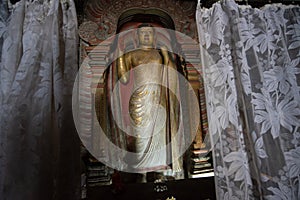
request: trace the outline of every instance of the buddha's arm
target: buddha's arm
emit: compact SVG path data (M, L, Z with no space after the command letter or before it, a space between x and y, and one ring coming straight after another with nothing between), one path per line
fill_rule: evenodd
M178 85L178 78L177 67L175 62L173 58L169 53L166 47L162 47L161 50L162 55L163 59L164 69L166 70L167 74L168 85L168 89L175 93L176 93ZM176 102L176 96L173 95L175 94L170 93L169 100L175 102ZM176 116L176 112L174 112L173 115ZM173 107L176 108L176 107L177 106Z
M170 56L167 48L163 46L162 48L161 46L161 51L163 58L163 64L174 69L176 69L176 65L172 57Z
M169 53L166 47L162 47L161 49L161 53L162 53L165 70L167 70L168 90L172 92L168 92L169 111L168 109L169 115L169 119L171 136L172 140L172 167L174 171L178 171L182 170L182 164L180 159L178 159L179 157L179 152L178 147L180 143L177 139L175 135L176 134L178 130L179 111L179 107L177 99L178 96L179 98L178 87L178 78L177 67L175 62L173 58Z
M127 57L124 53L122 56L122 52L118 53L121 55L117 60L117 69L118 77L121 82L121 83L126 84L129 80L129 70L128 55Z

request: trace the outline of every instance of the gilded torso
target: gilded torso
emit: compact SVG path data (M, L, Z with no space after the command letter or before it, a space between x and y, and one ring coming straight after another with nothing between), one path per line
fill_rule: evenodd
M163 61L162 57L158 49L149 49L145 50L141 49L137 49L126 54L126 55L125 59L130 68L133 69L134 73L133 72L135 82L138 83L146 83L150 81L151 82L156 81L154 82L160 81L162 73L163 67L162 68Z

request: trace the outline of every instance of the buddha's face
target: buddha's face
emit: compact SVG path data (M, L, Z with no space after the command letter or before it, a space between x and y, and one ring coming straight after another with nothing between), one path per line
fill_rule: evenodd
M153 44L154 36L154 31L152 27L143 27L138 30L138 32L139 42L140 46L151 46L152 48Z

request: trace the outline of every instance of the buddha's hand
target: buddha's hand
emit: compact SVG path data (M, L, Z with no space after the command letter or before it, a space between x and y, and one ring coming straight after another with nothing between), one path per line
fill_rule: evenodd
M166 46L162 46L161 49L162 54L164 57L168 57L168 50Z
M164 59L164 63L167 64L169 61L169 52L166 46L162 46L161 48L161 52Z

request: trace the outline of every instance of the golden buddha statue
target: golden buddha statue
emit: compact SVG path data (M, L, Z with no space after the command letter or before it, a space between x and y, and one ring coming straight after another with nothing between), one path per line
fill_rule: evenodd
M109 141L103 143L106 149L103 153L106 158L105 162L110 166L118 170L122 171L142 173L153 171L162 171L167 169L181 174L183 169L181 156L186 145L184 131L182 123L182 109L180 106L181 98L185 98L179 92L179 78L177 70L181 65L176 66L177 57L168 50L165 46L157 48L158 43L166 45L165 41L157 36L156 29L150 24L142 24L138 27L137 32L126 32L115 40L118 45L118 51L113 49L111 55L118 57L109 65L104 75L104 92L105 100L98 114L98 119L104 132ZM129 38L137 33L137 44L133 50L123 52L127 47L120 45L120 41L130 38L130 43L134 37ZM100 97L100 92L95 95ZM162 38L166 38L164 34ZM98 101L95 105L99 105Z
M177 76L169 72L172 69L176 70L176 66L173 58L168 51L166 47L161 47L157 50L154 46L154 33L155 29L149 24L141 24L138 28L137 32L138 36L138 48L124 54L120 50L119 54L121 55L117 60L117 72L119 80L122 84L127 84L131 80L129 76L133 75L133 85L132 94L129 101L129 112L131 124L131 130L132 134L135 138L133 148L137 155L131 167L140 171L149 171L167 169L171 159L173 170L179 171L182 167L179 161L171 158L176 157L176 143L173 144L169 153L166 147L178 130L179 111L178 104L174 91L178 90Z

